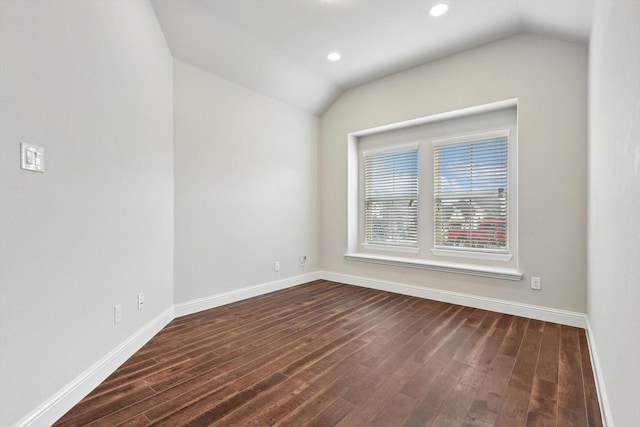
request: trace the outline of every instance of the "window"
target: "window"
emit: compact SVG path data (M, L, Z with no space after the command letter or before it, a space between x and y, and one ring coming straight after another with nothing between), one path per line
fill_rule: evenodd
M463 138L434 141L433 145L434 159L434 248L483 252L506 253L508 249L508 232L509 228L508 207L508 144L509 130Z
M518 271L517 161L517 100L513 99L423 117L354 132L347 135L348 185L347 260L459 273L519 281L523 275Z
M364 154L364 212L365 244L373 244L395 246L416 246L418 237L417 231L418 225L418 148L411 148L398 151Z

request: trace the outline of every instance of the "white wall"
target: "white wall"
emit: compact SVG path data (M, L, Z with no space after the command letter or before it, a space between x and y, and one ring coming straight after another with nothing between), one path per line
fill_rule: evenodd
M526 34L503 40L381 79L346 92L321 118L319 161L319 203L320 259L322 270L537 305L585 313L586 309L586 260L587 46ZM347 133L392 123L518 97L519 155L519 268L526 276L519 282L347 261L342 257L347 249ZM542 291L534 291L529 288L530 275L542 277Z
M172 59L150 4L145 1L2 1L0 7L0 252L0 426L12 425L37 407L172 305L173 235ZM45 174L27 172L19 169L19 147L21 141L45 147ZM114 326L113 306L121 302L125 314L121 323ZM136 312L136 293L145 291L146 309Z
M597 1L595 7L594 24L591 38L590 73L589 210L588 283L588 313L593 341L597 354L607 400L610 407L610 420L620 427L638 425L638 412L640 373L638 363L640 356L640 81L640 1Z
M284 279L317 270L316 206L317 118L180 61L174 61L175 107L175 302L183 303L242 288ZM308 256L305 267L299 267L297 258L302 255ZM281 261L281 271L274 272L274 261Z

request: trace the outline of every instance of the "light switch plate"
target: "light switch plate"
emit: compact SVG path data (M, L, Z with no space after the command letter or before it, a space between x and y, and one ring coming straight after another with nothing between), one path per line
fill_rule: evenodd
M25 170L37 172L44 172L44 149L45 148L25 143L21 143L21 168Z

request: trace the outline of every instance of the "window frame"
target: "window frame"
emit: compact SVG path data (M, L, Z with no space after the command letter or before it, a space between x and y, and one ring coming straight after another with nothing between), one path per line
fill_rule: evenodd
M362 206L359 220L362 225L360 234L361 240L361 246L365 249L396 252L418 253L420 249L418 245L419 241L417 230L419 230L420 208L416 206L416 238L415 243L401 244L403 243L387 243L376 241L368 241L366 234L366 202L367 198L365 192L366 191L365 164L367 157L388 154L394 154L413 151L416 151L416 179L417 183L416 196L416 205L420 197L419 186L419 144L414 143L395 145L361 151L359 162L359 204Z
M435 139L431 141L433 152L432 159L434 163L432 197L433 195L433 210L432 225L434 229L431 252L433 255L486 260L491 260L507 262L512 259L511 245L512 225L517 227L517 221L513 221L510 214L512 202L511 197L517 197L517 189L512 187L512 174L513 164L512 157L514 153L511 131L509 128L496 130L480 132L459 136ZM438 245L436 235L436 198L435 183L436 179L435 156L435 148L439 147L487 141L500 138L506 138L506 191L507 195L505 221L506 245L504 249L495 249L460 246L454 246Z
M515 113L513 124L513 136L517 135L517 120L518 102L517 98L504 100L421 117L347 133L347 230L346 249L344 255L345 260L381 264L406 268L414 268L515 281L521 280L523 275L519 270L517 224L517 137L509 149L509 168L513 175L510 179L512 189L510 219L514 225L511 232L510 248L513 256L510 260L485 259L483 253L464 254L460 259L458 251L438 250L427 248L418 253L395 254L388 248L366 248L362 246L362 208L360 192L362 187L360 175L361 139L372 137L376 138L387 133L433 124L454 119L464 119L485 113L491 113L506 109L513 109ZM418 244L430 246L433 241L433 234L429 234L432 240L419 237ZM424 188L430 188L429 182L423 183L422 177L420 185L424 187L420 198L424 199ZM420 146L421 156L428 155L428 146ZM499 129L505 126L498 126L493 129ZM422 227L424 233L433 231L427 231ZM423 169L423 163L418 167Z

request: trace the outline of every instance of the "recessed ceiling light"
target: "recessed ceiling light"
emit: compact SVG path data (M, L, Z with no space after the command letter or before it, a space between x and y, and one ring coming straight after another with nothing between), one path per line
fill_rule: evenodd
M436 17L444 15L448 11L449 7L448 5L444 3L440 3L433 6L430 10L430 15Z
M338 61L342 58L341 57L340 53L336 52L331 52L333 53L328 54L327 58L328 60L333 62Z

